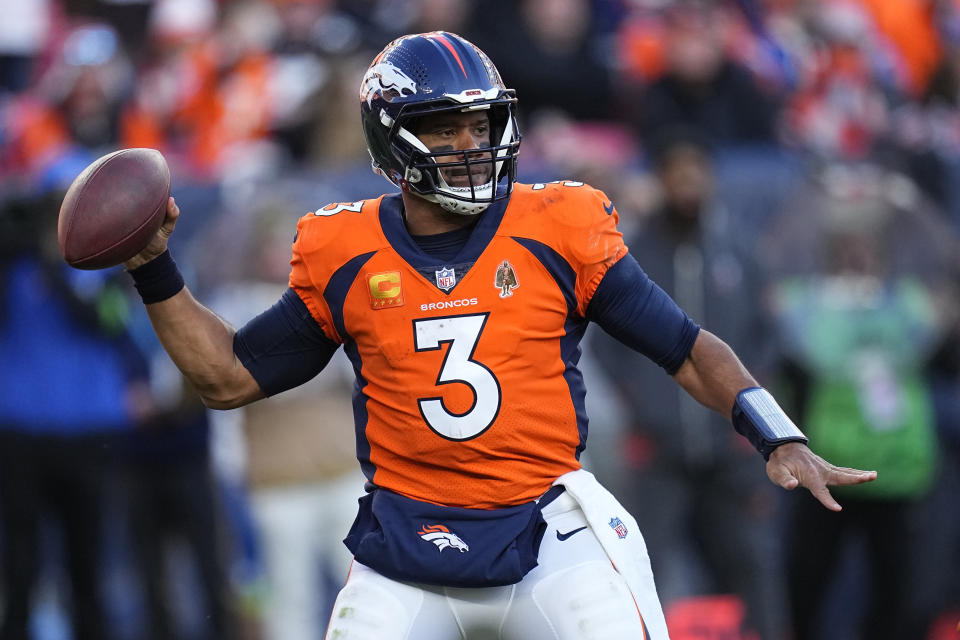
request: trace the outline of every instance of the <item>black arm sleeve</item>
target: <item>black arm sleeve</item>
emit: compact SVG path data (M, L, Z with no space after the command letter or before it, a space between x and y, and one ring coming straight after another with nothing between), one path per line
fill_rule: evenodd
M292 289L288 289L276 304L247 323L235 334L233 346L236 355L253 376L265 394L271 396L303 384L318 374L328 363L339 345L328 338L314 319L301 299Z
M595 322L616 339L646 356L663 368L671 375L675 374L688 356L700 329L675 302L672 298L650 279L631 254L627 254L606 272L587 308L587 318Z

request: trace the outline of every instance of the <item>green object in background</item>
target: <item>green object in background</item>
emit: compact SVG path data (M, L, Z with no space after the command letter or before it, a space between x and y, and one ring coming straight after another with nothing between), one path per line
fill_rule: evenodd
M911 498L921 496L930 488L937 463L935 417L923 368L936 335L936 319L930 298L920 283L904 279L886 284L871 278L829 277L785 282L777 292L783 332L792 353L811 376L810 392L805 410L804 430L814 451L837 466L878 470L877 481L851 487L836 487L830 490L861 498Z
M903 382L896 391L900 397L900 420L895 424L879 428L868 420L861 406L858 389L850 382L819 383L814 385L808 409L807 435L815 452L838 466L878 470L877 481L853 487L832 487L831 491L861 497L905 498L918 497L930 488L936 463L934 420L930 397L922 383L915 379Z
M102 290L96 300L96 310L101 327L110 335L118 335L125 331L130 319L130 299L117 285L107 284Z

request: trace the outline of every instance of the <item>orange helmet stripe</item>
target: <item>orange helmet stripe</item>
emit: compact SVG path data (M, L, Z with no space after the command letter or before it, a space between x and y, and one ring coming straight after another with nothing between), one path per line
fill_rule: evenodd
M456 60L465 77L468 77L459 55L453 46L452 43L443 36L438 33L426 35L430 39L437 40L447 48Z

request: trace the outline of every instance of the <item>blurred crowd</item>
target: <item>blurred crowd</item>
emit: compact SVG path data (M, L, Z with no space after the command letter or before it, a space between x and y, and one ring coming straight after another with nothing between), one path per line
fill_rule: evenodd
M813 449L839 465L879 470L878 482L836 492L844 512L827 513L808 496L779 491L765 480L762 461L724 421L690 401L660 370L593 329L584 344L592 433L584 461L630 507L644 530L673 640L956 639L960 605L960 306L960 0L22 0L0 0L0 550L0 639L319 639L350 558L342 543L363 485L353 455L349 365L340 359L308 386L235 412L207 412L162 351L122 269L80 273L62 264L55 241L59 200L75 176L99 155L124 147L159 148L170 165L181 216L172 250L196 296L235 325L273 304L285 287L295 219L330 202L370 198L388 189L370 170L357 110L359 79L375 53L398 34L442 29L461 34L486 51L518 94L522 135L520 181L578 179L603 189L617 205L626 242L645 270L699 322L728 342L810 436Z

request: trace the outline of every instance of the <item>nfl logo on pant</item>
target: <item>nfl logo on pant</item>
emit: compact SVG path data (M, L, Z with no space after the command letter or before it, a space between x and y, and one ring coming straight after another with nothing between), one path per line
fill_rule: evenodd
M616 533L620 539L626 538L628 531L626 527L619 517L612 517L608 524Z

